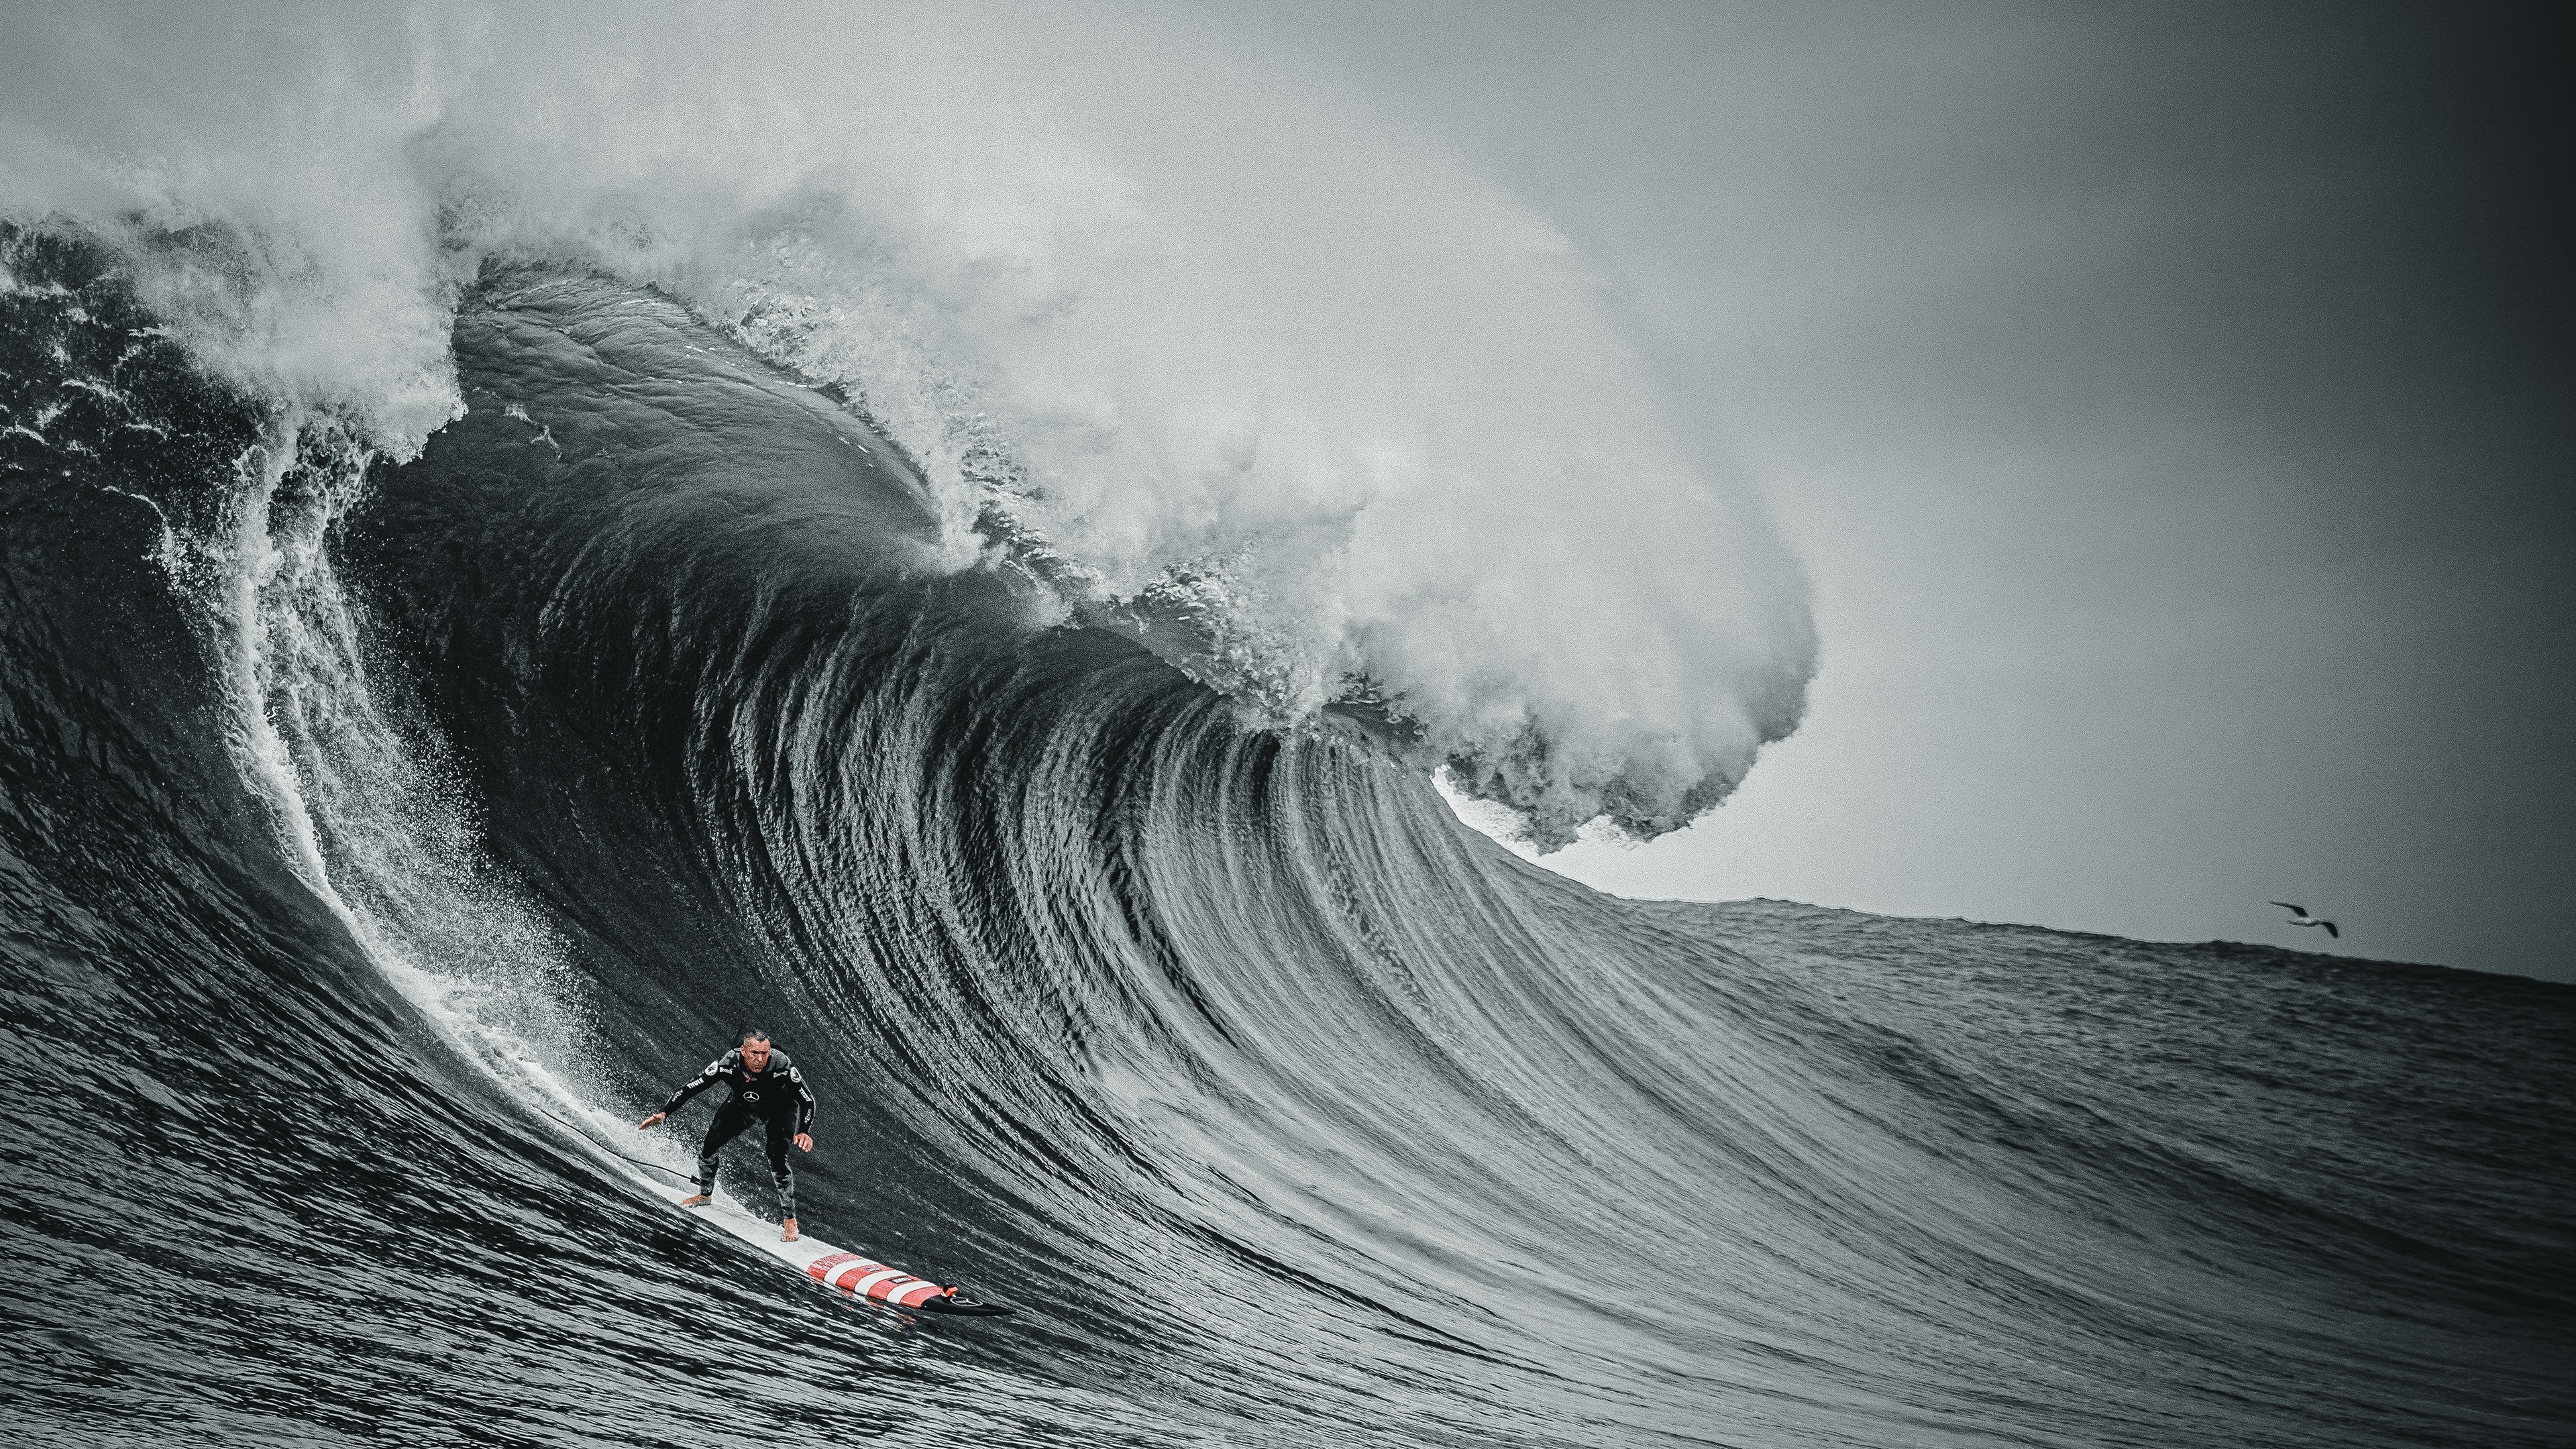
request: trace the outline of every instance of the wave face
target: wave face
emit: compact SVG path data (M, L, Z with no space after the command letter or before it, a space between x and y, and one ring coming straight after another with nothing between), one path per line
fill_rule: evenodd
M22 1066L19 1127L0 1147L9 1416L0 1437L241 1443L658 1442L724 1429L786 1443L946 1441L1347 1444L2535 1444L2576 1430L2563 1353L2576 1338L2576 990L2230 945L2184 947L1779 906L1622 903L1535 869L1456 821L1400 740L1358 717L1293 726L1183 668L1209 626L1188 609L1077 607L1008 536L959 569L939 484L831 390L771 364L670 296L573 264L488 265L459 300L450 355L463 412L408 459L197 363L151 306L130 251L65 231L6 236L0 872L8 1046ZM805 1288L638 1195L598 1146L680 1162L689 1148L628 1125L747 1019L781 1036L824 1102L802 1192L809 1229L1022 1307L1007 1322L912 1322ZM726 1190L768 1202L745 1152Z

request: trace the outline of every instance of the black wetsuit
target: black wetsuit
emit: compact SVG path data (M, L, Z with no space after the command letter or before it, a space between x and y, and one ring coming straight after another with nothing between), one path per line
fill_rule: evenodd
M698 1188L701 1193L712 1193L715 1182L718 1150L757 1119L765 1123L767 1155L779 1193L782 1217L796 1217L794 1174L786 1153L792 1136L808 1132L816 1101L786 1052L772 1048L764 1071L752 1073L738 1048L725 1054L674 1093L662 1110L665 1116L677 1110L696 1094L721 1081L731 1087L733 1095L717 1112L700 1149Z

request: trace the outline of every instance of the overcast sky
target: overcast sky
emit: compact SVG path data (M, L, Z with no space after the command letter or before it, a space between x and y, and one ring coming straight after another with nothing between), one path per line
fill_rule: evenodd
M1476 4L1230 13L1240 44L1287 50L1549 212L1596 260L1713 464L1759 478L1814 575L1826 654L1808 722L1706 823L1646 848L1580 845L1548 863L1617 893L1718 899L1763 894L1879 911L2020 921L2157 938L2336 944L2275 924L2274 897L2339 917L2343 951L2576 979L2576 785L2569 551L2576 538L2568 327L2569 33L2564 19L2450 6L1855 5L1511 6Z

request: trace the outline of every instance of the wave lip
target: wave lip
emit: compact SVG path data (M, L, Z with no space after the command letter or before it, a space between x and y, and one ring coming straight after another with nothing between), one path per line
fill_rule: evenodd
M1554 847L1588 820L1651 837L1711 809L1799 716L1817 650L1805 583L1750 484L1696 458L1660 411L1658 379L1604 310L1603 285L1554 225L1466 170L1296 77L1262 72L1194 28L1140 17L1021 15L1003 32L970 14L894 5L781 35L756 25L715 32L678 10L651 26L583 11L514 17L508 45L470 19L309 11L247 28L177 17L128 43L107 75L78 23L25 26L36 83L0 100L0 178L11 215L73 215L126 251L136 281L209 369L279 405L338 419L393 456L409 456L459 408L448 326L492 257L595 268L664 291L763 356L850 399L928 487L943 567L964 570L1013 539L1043 541L1063 607L1196 612L1192 671L1287 725L1352 702L1409 721L1425 752Z

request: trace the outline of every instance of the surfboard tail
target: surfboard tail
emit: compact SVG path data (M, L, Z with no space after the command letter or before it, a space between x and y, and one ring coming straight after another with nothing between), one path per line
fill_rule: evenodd
M1010 1308L963 1297L956 1288L941 1285L854 1253L839 1251L823 1254L804 1266L807 1275L850 1296L871 1299L894 1307L965 1316L1001 1316L1013 1312Z

